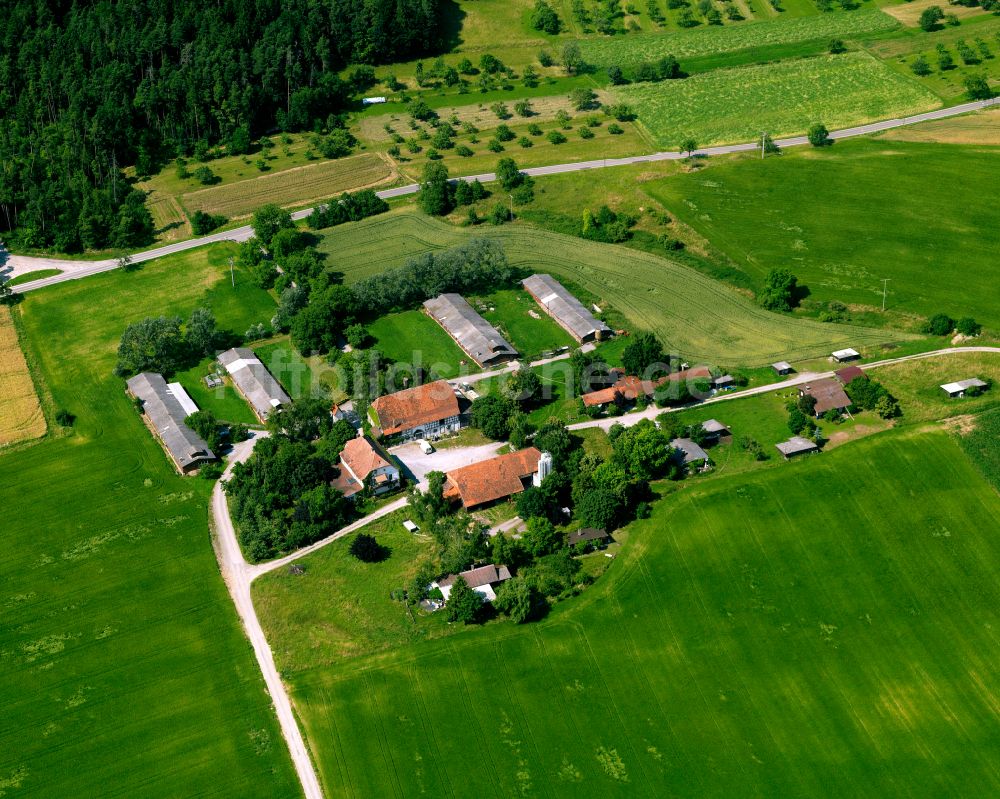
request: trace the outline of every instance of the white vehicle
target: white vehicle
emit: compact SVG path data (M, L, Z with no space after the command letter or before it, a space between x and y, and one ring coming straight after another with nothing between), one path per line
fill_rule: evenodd
M417 443L422 453L426 455L432 454L435 451L433 446L425 439L417 439Z

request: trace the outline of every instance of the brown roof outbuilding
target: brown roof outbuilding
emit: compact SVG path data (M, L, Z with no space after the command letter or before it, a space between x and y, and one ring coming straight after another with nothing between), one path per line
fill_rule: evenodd
M813 412L818 416L829 410L843 410L850 406L851 401L839 383L832 379L822 379L801 388L801 394L814 397L817 401Z
M449 499L459 499L466 508L475 507L511 496L524 490L524 481L531 477L537 470L541 452L534 446L515 452L502 455L448 472L446 476L444 496Z

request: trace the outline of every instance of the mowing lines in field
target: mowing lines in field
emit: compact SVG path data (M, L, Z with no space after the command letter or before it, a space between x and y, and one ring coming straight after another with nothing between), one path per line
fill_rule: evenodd
M21 348L9 307L0 305L0 447L9 444L42 436L46 431L46 422L39 403L30 371Z
M430 722L430 714L426 699L427 690L422 675L422 670L417 662L409 664L411 683L416 686L415 694L420 710L419 720L423 731L423 740L431 742L434 750L434 756L432 766L436 773L438 784L447 788L448 794L453 797L459 797L445 765L447 761L443 757L436 728Z
M265 202L288 206L306 206L344 192L383 184L392 179L395 173L386 160L371 152L338 160L320 162L254 178L207 188L185 194L180 198L185 208L192 213L197 210L233 218L248 215Z
M584 58L587 62L600 66L615 64L633 64L643 61L654 61L667 55L685 58L824 39L834 36L843 37L867 35L891 30L900 27L897 21L879 11L826 14L799 18L785 18L718 27L712 26L686 31L663 34L632 34L624 38L612 37L591 38L579 43Z
M638 108L639 119L661 147L677 149L684 137L692 134L701 146L753 140L764 129L774 137L804 134L812 123L821 120L831 129L902 116L938 107L941 100L913 79L896 72L867 53L856 52L712 71L680 81L622 87L617 91L624 101Z

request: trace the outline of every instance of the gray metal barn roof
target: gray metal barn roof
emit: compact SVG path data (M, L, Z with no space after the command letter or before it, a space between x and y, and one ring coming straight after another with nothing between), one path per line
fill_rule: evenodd
M468 302L459 294L449 293L424 301L424 306L431 316L440 324L468 355L480 365L485 365L515 358L519 353L501 336L499 332L474 310Z
M234 348L220 354L217 359L228 371L237 387L254 409L259 418L265 419L276 409L291 402L290 398L260 360L254 351L248 348Z
M706 451L699 445L692 440L684 438L676 438L671 441L671 445L682 454L684 464L688 464L699 461L708 461L709 457Z
M573 295L563 286L548 274L536 274L522 281L524 288L533 295L539 304L555 319L575 337L581 341L590 337L611 332L610 328L603 322L599 320Z
M818 451L818 447L814 441L800 436L794 436L788 440L775 445L779 452L786 457L807 452Z
M141 373L127 381L129 392L143 402L143 412L175 462L184 470L198 462L216 458L207 443L183 422L188 415L177 398L170 390L162 375L154 373Z

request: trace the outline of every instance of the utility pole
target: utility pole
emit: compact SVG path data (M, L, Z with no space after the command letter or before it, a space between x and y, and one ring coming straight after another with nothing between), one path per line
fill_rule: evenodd
M512 194L509 194L510 208L510 221L512 222L514 221L513 204L513 198Z
M761 141L761 159L763 160L765 156L765 145L766 131L763 131Z
M886 297L887 283L892 279L882 279L883 285L883 294L882 311L884 312L886 309Z
M234 267L234 259L230 256L228 260L230 268L231 274L231 280L233 288L235 288Z

